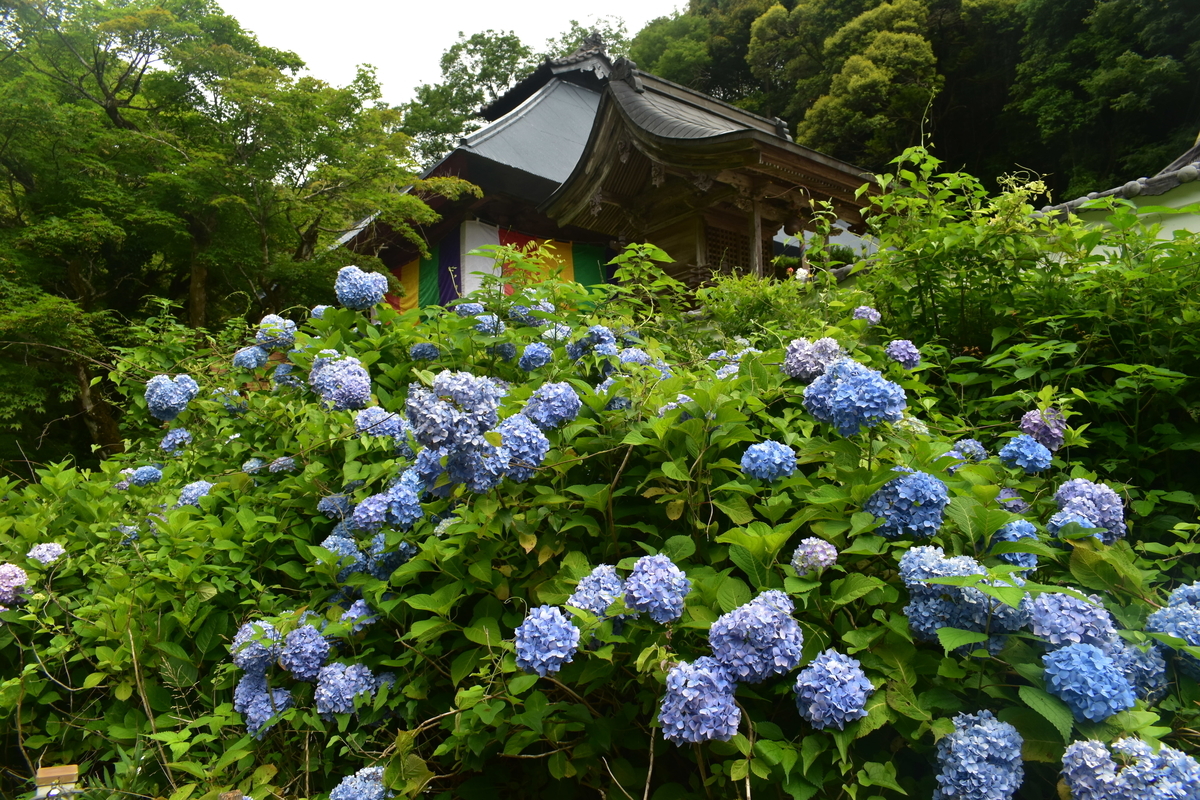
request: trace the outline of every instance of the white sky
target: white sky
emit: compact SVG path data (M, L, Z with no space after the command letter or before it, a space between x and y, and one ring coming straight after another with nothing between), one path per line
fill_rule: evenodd
M568 29L571 18L585 24L598 15L571 3L482 0L390 0L218 0L220 7L267 46L296 52L307 64L311 74L334 85L346 85L353 77L358 63L374 64L386 101L395 105L412 98L414 86L436 82L440 76L439 60L443 52L456 41L459 30L469 35L489 29L514 31L526 45L538 50L548 38L559 36ZM669 14L686 0L608 0L599 16L622 17L631 36L652 19Z

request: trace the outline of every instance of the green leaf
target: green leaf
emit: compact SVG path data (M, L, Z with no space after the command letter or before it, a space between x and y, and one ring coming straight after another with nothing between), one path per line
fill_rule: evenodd
M896 768L893 762L886 763L870 762L864 763L864 769L859 771L857 775L860 784L868 786L877 786L890 789L904 795L908 795L896 781Z
M755 517L746 500L740 496L735 495L721 500L713 498L713 505L728 516L735 525L743 525L752 521Z
M745 547L738 545L732 545L729 549L730 560L741 569L750 579L752 585L761 589L768 585L770 569L761 562Z
M1061 700L1040 689L1029 686L1021 686L1018 693L1027 706L1041 715L1055 727L1062 737L1064 743L1070 743L1074 719L1070 710Z
M893 681L888 684L886 691L886 700L889 707L901 714L912 719L923 721L928 721L932 719L932 715L926 710L919 706L911 686L906 684Z
M749 602L751 598L751 591L744 582L737 578L727 576L722 582L717 592L717 600L719 605L724 612L728 612Z
M688 558L696 552L696 546L691 537L681 535L677 535L669 538L664 544L661 553L665 555L673 561L677 563Z
M830 586L831 591L830 595L834 605L844 605L865 596L876 588L886 585L882 580L876 577L859 573L852 573L845 578L833 581Z
M960 647L985 642L989 638L986 634L949 627L942 627L937 630L937 636L947 655Z

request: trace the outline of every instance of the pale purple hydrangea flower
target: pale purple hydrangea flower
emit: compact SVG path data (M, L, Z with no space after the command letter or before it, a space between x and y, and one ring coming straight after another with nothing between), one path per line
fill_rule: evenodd
M811 342L805 338L796 339L788 344L781 370L790 377L796 378L805 383L810 383L825 373L829 366L845 358L846 353L836 340L827 337Z
M1059 409L1051 407L1044 411L1037 409L1031 410L1025 414L1019 424L1020 431L1029 435L1052 452L1056 451L1063 445L1066 428L1065 417Z
M0 564L0 605L6 606L15 603L27 584L28 576L24 570L10 563Z
M820 538L810 537L801 541L794 552L791 563L799 577L806 577L812 573L826 569L836 563L838 551L832 544Z
M921 363L921 353L910 340L894 340L885 347L885 354L891 359L907 370L915 369Z
M27 558L37 561L44 565L49 565L65 554L65 548L60 544L53 542L46 542L34 546L27 554Z
M852 315L854 319L865 321L869 326L873 326L879 324L881 320L881 314L875 309L866 305L855 308Z
M393 792L385 788L383 784L383 767L375 766L361 769L352 775L345 778L334 788L330 795L329 800L386 800L395 796Z
M200 498L207 496L215 484L203 480L199 480L187 485L182 489L178 500L174 507L179 508L185 505L192 505L198 508Z
M175 455L186 446L192 443L193 439L192 435L185 429L181 428L178 428L168 431L161 441L159 447L164 451L171 455Z

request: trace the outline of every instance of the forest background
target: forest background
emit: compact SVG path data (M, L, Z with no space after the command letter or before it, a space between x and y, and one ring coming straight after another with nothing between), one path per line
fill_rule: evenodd
M262 46L214 3L186 0L111 2L20 0L0 5L0 330L0 464L28 478L28 465L72 457L85 465L122 446L118 414L108 403L103 375L132 325L163 312L149 297L164 298L191 327L215 329L299 305L329 302L330 277L349 255L327 246L370 211L413 235L432 215L420 197L471 191L456 181L416 182L417 192L399 191L475 124L472 114L548 56L572 51L591 27L602 29L613 55L627 54L644 69L789 124L798 141L873 170L882 168L907 145L928 144L948 166L979 174L988 188L1013 171L1042 177L1048 197L1062 200L1155 172L1194 142L1200 108L1200 21L1183 0L893 0L804 0L776 5L766 0L700 0L630 36L619 19L576 25L538 50L507 31L465 35L442 57L442 81L419 88L413 103L387 108L370 67L344 88L302 75L299 55Z

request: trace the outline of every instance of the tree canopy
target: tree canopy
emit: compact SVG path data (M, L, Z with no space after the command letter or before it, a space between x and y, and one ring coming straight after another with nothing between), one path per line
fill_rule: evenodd
M0 278L9 286L0 305L4 389L0 391L0 422L9 432L29 428L29 412L51 415L82 413L97 445L119 445L99 397L90 400L88 363L80 358L111 339L120 322L144 315L143 298L158 295L184 304L189 324L200 327L321 297L341 254L328 252L326 246L372 212L419 242L414 226L437 219L413 187L415 168L397 111L382 104L374 73L364 67L350 84L340 88L298 73L304 64L296 54L262 46L214 3L180 0L114 2L26 0L12 5L1 19L6 50L0 63L0 99L7 111L0 120ZM443 180L415 184L421 190L455 194L467 185ZM25 323L34 308L47 313L39 326Z

